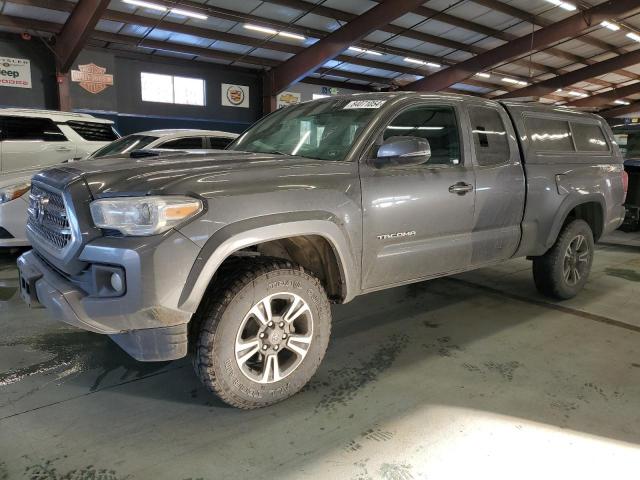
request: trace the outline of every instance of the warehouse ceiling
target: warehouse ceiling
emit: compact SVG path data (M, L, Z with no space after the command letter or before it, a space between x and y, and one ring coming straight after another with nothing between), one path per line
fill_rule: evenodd
M362 38L340 46L340 53L317 56L322 64L307 63L303 75L295 78L364 90L398 88L454 91L488 97L537 97L542 102L597 109L611 116L640 111L640 74L640 7L624 1L522 0L433 0L402 10L409 2L398 2L397 19L370 21L368 33ZM365 0L210 0L206 1L132 0L106 0L93 30L87 30L86 45L278 72L285 70L305 48L313 46L324 55L327 44L335 46L338 33L349 30L348 24L380 7L380 2ZM52 39L60 33L78 4L71 0L0 0L0 30L18 33L27 32Z

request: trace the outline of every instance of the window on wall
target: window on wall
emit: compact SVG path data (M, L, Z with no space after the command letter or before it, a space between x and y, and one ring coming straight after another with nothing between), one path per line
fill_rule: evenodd
M141 75L141 93L143 101L154 102L201 106L205 106L205 81L202 79L142 72Z

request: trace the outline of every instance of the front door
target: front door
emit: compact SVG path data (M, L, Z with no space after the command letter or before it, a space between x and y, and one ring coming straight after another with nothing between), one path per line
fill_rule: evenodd
M403 109L383 128L361 165L361 176L364 217L363 230L362 284L364 289L374 289L468 268L471 261L471 233L473 226L475 195L475 173L462 141L459 113L454 105L426 102ZM420 165L378 168L369 160L376 156L378 146L385 140L394 136L410 136L426 138L430 143L431 159Z

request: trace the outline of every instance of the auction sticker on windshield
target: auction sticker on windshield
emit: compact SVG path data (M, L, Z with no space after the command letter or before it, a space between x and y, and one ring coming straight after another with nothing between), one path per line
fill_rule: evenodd
M387 100L355 100L350 102L342 108L344 109L377 109L381 107Z

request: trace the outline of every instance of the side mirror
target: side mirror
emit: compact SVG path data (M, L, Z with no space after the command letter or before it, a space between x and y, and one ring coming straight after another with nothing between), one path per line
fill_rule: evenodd
M389 138L379 147L377 156L373 161L373 166L380 169L398 166L405 166L420 165L428 162L431 156L430 146L428 140L419 137L405 136L395 136Z

